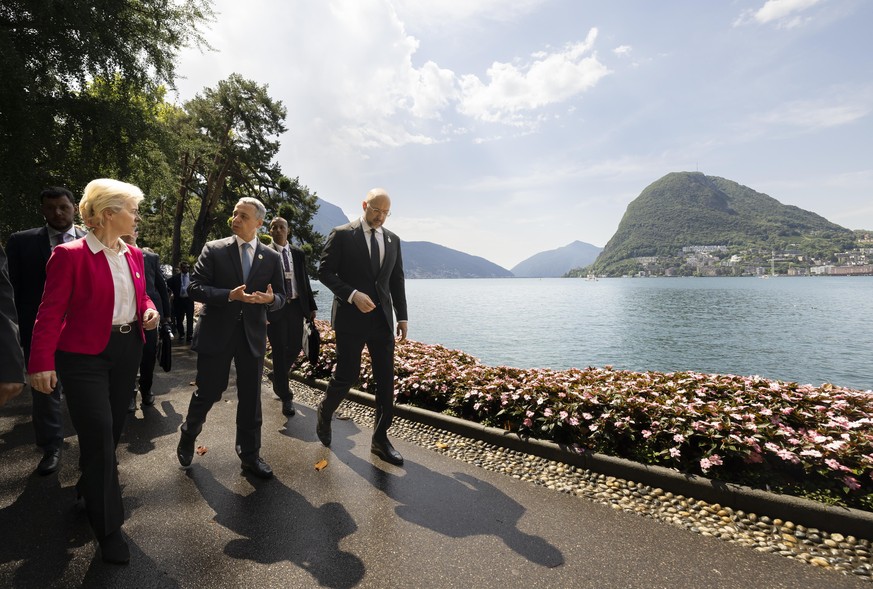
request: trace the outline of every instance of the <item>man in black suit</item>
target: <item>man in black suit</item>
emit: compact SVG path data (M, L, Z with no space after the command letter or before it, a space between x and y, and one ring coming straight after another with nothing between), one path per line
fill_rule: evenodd
M168 321L167 314L170 308L169 296L166 283L160 268L160 259L158 254L146 248L142 248L146 281L146 292L155 305L163 323ZM153 406L155 399L152 390L154 368L157 360L157 342L160 335L160 329L145 330L145 338L139 370L139 389L142 399L142 406ZM128 409L131 413L136 411L136 390L134 389ZM136 236L121 236L128 245L136 246Z
M282 262L278 253L260 242L256 232L262 224L266 213L264 205L255 198L242 198L234 208L231 226L234 237L207 242L195 266L188 294L196 301L205 303L195 330L192 348L198 354L196 382L197 388L192 397L186 418L182 425L177 455L181 465L188 468L193 458L195 440L201 431L209 409L220 399L228 384L231 359L235 364L238 401L236 423L236 450L240 458L243 470L262 478L272 477L272 470L260 455L262 417L260 387L266 345L267 325L267 311L278 311L285 302Z
M167 284L173 296L172 309L175 320L176 334L179 342L192 343L193 329L194 300L188 295L188 289L190 282L189 266L187 262L180 262L180 272L172 275Z
M0 245L0 355L4 360L0 364L0 407L10 399L18 395L24 387L25 379L25 366L23 350L20 343L14 299L13 288L9 279L6 253Z
M14 288L21 340L25 358L29 357L34 324L46 281L46 265L54 246L83 237L86 233L73 224L77 208L72 194L68 189L60 187L48 187L40 193L41 210L46 222L44 226L14 233L6 243L10 278ZM47 475L57 471L60 465L63 437L63 429L61 405L62 389L60 382L50 395L32 391L32 416L37 446L44 452L37 468L38 474Z
M316 433L323 444L329 447L331 440L331 419L335 410L359 377L362 351L366 344L371 358L376 387L375 425L370 451L389 463L402 464L402 456L394 449L387 436L393 415L394 341L393 325L395 313L397 320L396 334L403 340L407 335L407 307L400 241L397 236L382 226L390 214L391 198L383 188L369 190L362 204L363 214L360 219L333 229L327 240L320 262L318 279L335 294L332 309L332 324L335 331L337 364L323 400L318 407Z
M302 349L303 327L303 319L315 320L317 307L306 270L306 260L304 251L288 243L289 230L287 220L278 216L270 222L270 233L273 239L271 247L279 253L282 261L285 283L286 304L278 311L269 313L268 335L272 351L273 371L273 390L282 402L282 413L287 416L292 416L296 413L293 403L293 396L289 387L288 374Z

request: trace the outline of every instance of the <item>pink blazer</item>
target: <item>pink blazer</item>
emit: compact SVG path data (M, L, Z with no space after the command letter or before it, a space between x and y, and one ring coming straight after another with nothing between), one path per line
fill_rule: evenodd
M114 304L114 288L110 266L103 251L93 254L84 238L56 246L47 264L45 288L34 327L28 369L32 373L55 370L55 350L94 355L101 353L106 347L110 337ZM128 245L127 259L134 285L140 337L145 340L141 319L147 309L156 309L146 292L146 281L142 251Z

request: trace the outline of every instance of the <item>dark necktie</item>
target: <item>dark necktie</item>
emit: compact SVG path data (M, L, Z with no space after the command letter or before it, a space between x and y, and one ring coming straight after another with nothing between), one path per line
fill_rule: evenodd
M378 275L380 267L380 259L378 242L377 242L375 229L371 229L370 246L371 267L373 271L374 276Z
M282 250L282 256L284 268L285 272L291 274L291 268L290 263L288 257L287 248L283 247ZM289 298L293 298L293 280L287 278L285 282L286 290L286 296Z
M56 246L62 244L66 242L66 233L59 233L54 236L55 241L54 246Z
M248 243L243 243L241 251L241 258L243 277L243 282L246 283L250 271L252 262L249 251L251 249L251 245Z

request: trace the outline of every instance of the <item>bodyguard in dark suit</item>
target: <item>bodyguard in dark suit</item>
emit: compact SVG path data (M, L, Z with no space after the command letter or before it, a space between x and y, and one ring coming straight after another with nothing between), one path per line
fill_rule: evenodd
M383 188L371 189L362 204L363 215L360 219L334 229L328 237L320 262L319 280L335 294L332 309L332 325L336 333L336 349L337 363L324 399L318 407L316 433L326 447L331 443L331 418L337 407L359 377L363 347L367 346L371 358L376 387L375 424L371 447L372 453L393 464L402 464L402 457L389 442L387 435L393 417L394 339L394 314L397 319L397 334L404 340L407 335L407 308L404 276L399 238L382 226L390 214L391 198Z
M180 262L180 273L173 274L167 283L169 289L173 296L172 309L177 336L180 343L184 341L192 344L193 329L194 300L187 294L190 283L189 265L185 262Z
M315 320L317 308L306 269L306 260L304 252L288 242L288 223L284 218L276 217L270 222L270 231L273 241L271 247L277 251L281 257L285 279L286 304L279 310L268 314L268 335L272 351L273 371L273 390L281 400L283 415L292 416L296 413L293 403L293 395L289 389L288 373L302 350L303 319Z
M0 364L0 407L8 400L18 395L23 388L25 380L25 365L23 352L20 343L14 299L13 289L9 279L6 255L4 249L0 245L0 356L4 359Z
M167 321L170 305L167 285L160 268L160 260L159 255L146 249L142 249L144 261L144 271L146 279L146 293L153 302L160 316L162 324ZM142 406L153 406L155 399L152 390L154 368L157 360L157 342L160 335L160 329L145 331L145 338L139 370L139 389L142 399ZM128 408L128 412L136 412L136 390L134 390ZM127 244L136 246L136 236L123 236L122 238Z
M220 399L228 384L231 359L235 365L238 402L236 424L236 448L244 470L262 478L272 477L272 470L260 455L262 414L261 409L260 386L266 349L267 311L278 311L285 302L283 273L281 259L276 251L261 244L256 231L262 224L266 213L264 205L255 198L242 198L235 206L232 219L233 237L207 242L196 264L189 290L190 298L205 304L195 330L192 350L198 353L196 385L181 432L177 455L181 465L188 468L193 458L195 440L201 431L209 409Z
M41 211L46 221L44 226L14 233L6 243L10 278L14 288L21 340L25 358L30 356L32 332L46 281L46 265L53 249L56 245L84 237L85 232L73 225L77 207L71 192L64 187L48 187L40 193ZM37 468L38 474L47 475L56 471L60 464L63 435L61 404L62 387L60 382L50 395L32 391L32 418L37 446L44 452Z

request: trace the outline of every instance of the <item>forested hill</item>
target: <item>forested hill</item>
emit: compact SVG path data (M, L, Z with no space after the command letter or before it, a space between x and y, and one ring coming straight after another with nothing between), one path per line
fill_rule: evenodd
M813 257L852 247L854 236L852 231L830 222L817 214L784 204L769 196L729 180L696 172L676 172L668 174L650 185L629 205L616 231L591 269L598 274L619 275L635 269L633 258L655 256L676 256L684 246L719 245L766 249L797 249Z

